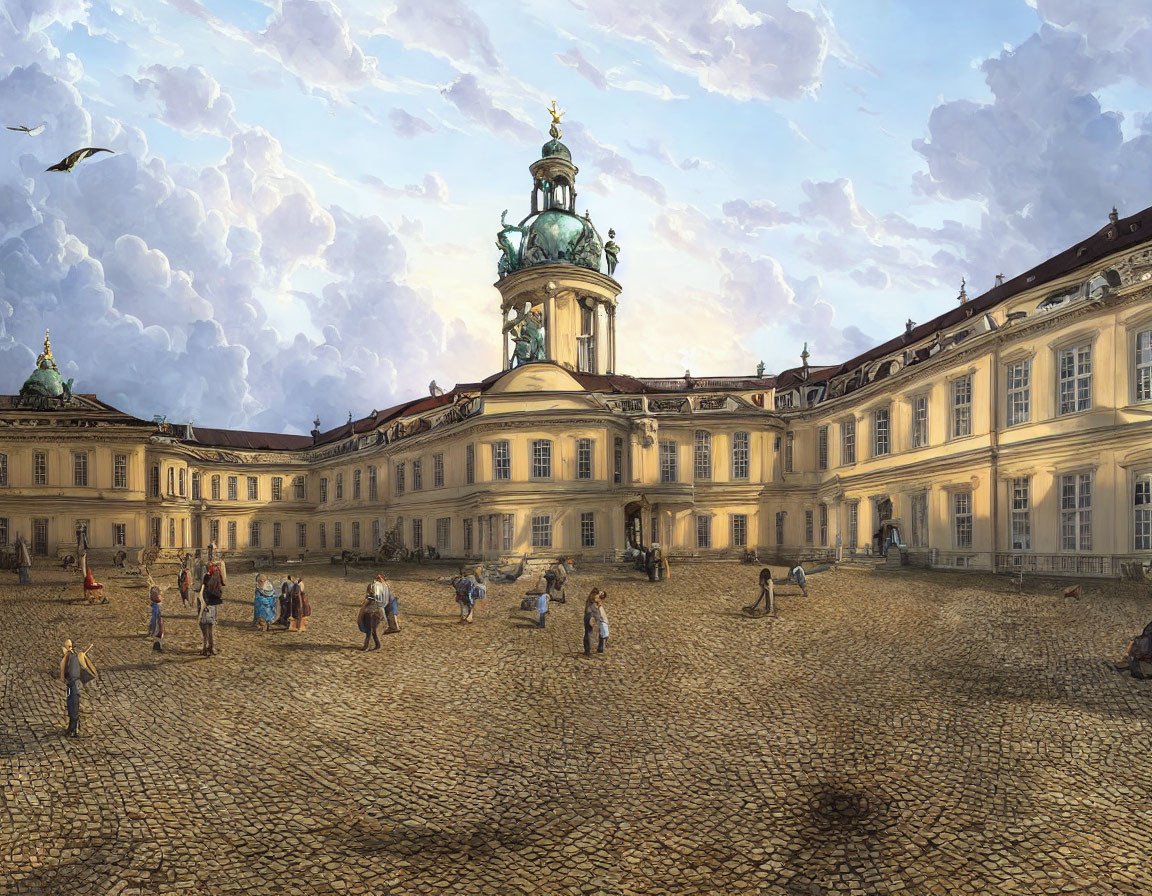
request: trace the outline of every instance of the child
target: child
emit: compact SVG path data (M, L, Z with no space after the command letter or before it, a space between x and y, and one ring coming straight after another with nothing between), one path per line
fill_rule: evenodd
M543 629L546 627L546 619L548 611L548 595L547 591L542 591L539 595L537 599L538 628Z
M149 634L154 638L153 651L161 651L164 634L164 626L161 607L162 603L161 591L159 586L153 585L150 590L151 612L151 618L149 628Z

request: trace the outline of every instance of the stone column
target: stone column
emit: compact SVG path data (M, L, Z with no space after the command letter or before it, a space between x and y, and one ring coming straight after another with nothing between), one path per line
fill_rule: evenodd
M603 374L609 371L610 366L608 362L610 356L609 339L609 328L607 320L607 312L603 303L597 301L594 305L594 335L593 340L594 350L594 373Z
M616 310L615 305L609 305L606 307L607 319L607 354L605 366L605 373L612 374L616 372L616 330L615 326Z
M555 290L546 288L544 300L545 351L546 360L555 360L557 356L556 305Z

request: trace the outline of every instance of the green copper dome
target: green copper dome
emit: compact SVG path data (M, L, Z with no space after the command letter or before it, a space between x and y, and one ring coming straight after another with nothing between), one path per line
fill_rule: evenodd
M527 225L521 256L523 266L556 262L568 262L599 271L603 243L589 220L564 210L551 209L541 213Z
M566 146L557 139L553 139L543 145L541 152L541 157L546 158L559 157L569 161L572 160L571 152Z
M64 381L56 369L44 367L35 370L27 380L22 388L21 392L30 392L52 398L56 398L62 396L64 392Z

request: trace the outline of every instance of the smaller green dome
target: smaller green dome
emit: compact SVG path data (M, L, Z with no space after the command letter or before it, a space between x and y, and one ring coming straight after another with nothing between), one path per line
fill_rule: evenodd
M42 367L34 371L26 381L21 391L27 391L53 398L61 396L64 391L64 382L56 368Z
M546 158L559 157L568 161L572 160L571 152L566 146L557 139L553 139L543 145L541 152L541 157Z

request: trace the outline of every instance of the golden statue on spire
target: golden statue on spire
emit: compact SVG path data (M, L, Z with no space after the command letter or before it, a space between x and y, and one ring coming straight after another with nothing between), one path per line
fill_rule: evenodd
M50 330L46 329L43 352L38 356L36 364L37 368L41 367L45 361L49 362L50 366L54 368L56 367L50 344Z
M561 116L566 113L559 110L556 101L553 99L550 107L547 107L547 111L552 115L552 121L549 132L553 139L560 139L562 133L560 127Z

